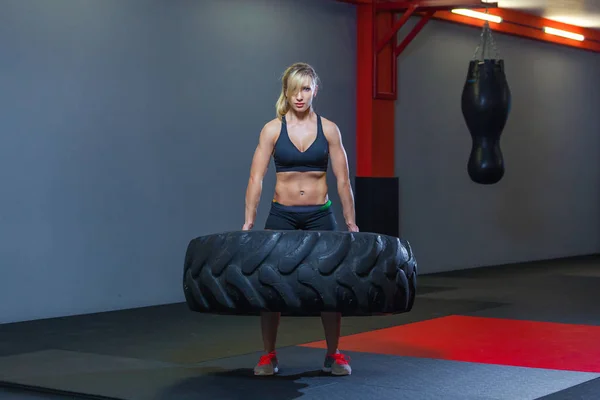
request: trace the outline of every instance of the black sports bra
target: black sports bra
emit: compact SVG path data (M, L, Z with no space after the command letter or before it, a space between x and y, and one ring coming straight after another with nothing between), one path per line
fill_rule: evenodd
M321 117L317 114L317 135L315 140L303 153L296 147L289 138L285 116L282 117L282 125L279 137L275 145L273 157L275 162L276 172L297 171L303 172L308 171L327 171L329 158L329 145L323 131Z

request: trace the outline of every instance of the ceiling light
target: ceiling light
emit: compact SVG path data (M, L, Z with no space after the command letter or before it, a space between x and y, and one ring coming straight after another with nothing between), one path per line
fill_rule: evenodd
M468 9L453 9L452 12L453 13L469 17L476 18L489 21L492 22L498 23L502 22L502 18L498 16L488 14L488 13L479 12Z
M582 41L585 39L583 35L578 34L566 31L548 27L544 27L543 29L545 33L560 36L571 39L575 40Z

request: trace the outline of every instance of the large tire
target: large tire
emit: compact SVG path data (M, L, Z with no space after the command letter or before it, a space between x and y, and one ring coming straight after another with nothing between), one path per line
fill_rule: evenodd
M191 240L188 246L184 264L183 287L187 304L192 311L208 313L255 315L263 311L277 311L285 315L312 316L324 311L336 311L346 315L358 316L402 313L410 311L414 303L417 279L417 265L409 243L401 239L384 235L364 232L356 233L333 231L260 231L238 231L208 235Z

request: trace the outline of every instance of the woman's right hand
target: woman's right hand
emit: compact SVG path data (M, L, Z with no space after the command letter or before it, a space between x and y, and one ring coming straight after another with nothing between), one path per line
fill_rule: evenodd
M243 231L251 230L253 226L253 223L245 223L242 228Z

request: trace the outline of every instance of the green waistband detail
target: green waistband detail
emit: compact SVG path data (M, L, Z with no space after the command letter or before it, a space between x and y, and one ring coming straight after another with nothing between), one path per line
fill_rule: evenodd
M332 204L331 200L329 200L322 206L321 206L320 210L324 210L328 209L331 205Z

